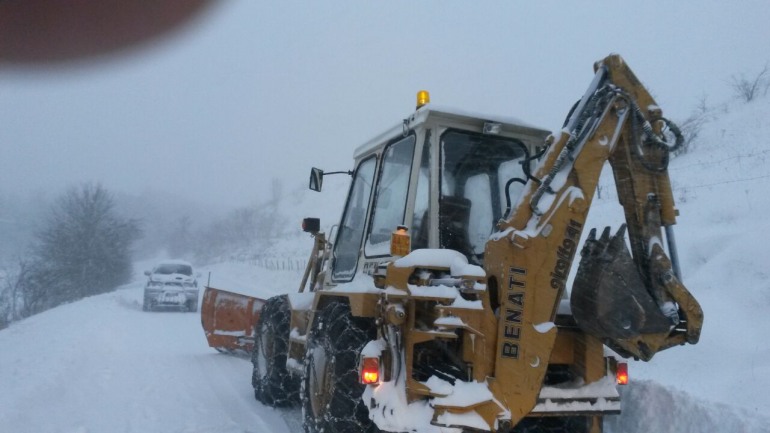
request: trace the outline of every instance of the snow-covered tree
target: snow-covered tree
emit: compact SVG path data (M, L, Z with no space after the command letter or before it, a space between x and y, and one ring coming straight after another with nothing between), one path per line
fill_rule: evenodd
M101 185L88 183L68 190L52 206L44 228L39 234L34 251L34 259L23 286L26 314L32 314L72 300L109 291L130 280L132 270L131 245L140 235L139 223L135 220L122 218L115 213L113 197Z

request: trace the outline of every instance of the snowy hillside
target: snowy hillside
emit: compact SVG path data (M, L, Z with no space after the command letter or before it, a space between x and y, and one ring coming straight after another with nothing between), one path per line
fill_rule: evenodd
M631 385L624 389L623 415L608 418L609 432L770 432L770 396L766 391L770 369L770 348L764 338L770 327L770 274L767 247L770 237L770 195L765 191L770 183L770 124L770 99L766 98L747 104L730 104L714 110L715 119L705 125L693 151L673 160L670 167L680 216L676 231L684 282L704 308L705 321L700 344L662 351L649 363L631 362ZM255 402L250 382L250 361L219 354L207 347L198 315L172 312L145 313L141 312L142 272L150 263L137 264L135 281L115 292L68 304L16 323L0 332L0 432L128 432L200 433L213 432L301 432L298 410L275 410ZM284 224L297 232L270 252L277 258L305 255L312 245L309 237L298 230L301 217L320 216L326 229L337 221L346 180L341 177L319 194L307 190L286 195L279 205ZM263 297L296 290L301 277L300 271L275 271L248 263L224 262L199 268L204 283L210 275L212 285ZM597 199L588 220L588 227L619 226L623 216L614 201L609 176L603 179L602 199ZM349 168L352 160L344 156L335 169Z
M770 143L767 138L770 131L770 99L766 98L747 104L735 103L714 109L715 120L705 125L695 150L672 161L670 168L675 197L681 215L675 228L684 282L701 304L706 317L699 345L671 349L659 354L649 363L636 362L631 365L632 376L653 380L669 388L684 391L699 398L741 407L751 414L770 416L770 397L765 390L770 372L770 347L766 342L766 334L770 329L770 272L768 255L770 196L767 191L770 181ZM611 200L603 200L591 212L587 226L617 225L622 217ZM770 431L767 423L763 428Z

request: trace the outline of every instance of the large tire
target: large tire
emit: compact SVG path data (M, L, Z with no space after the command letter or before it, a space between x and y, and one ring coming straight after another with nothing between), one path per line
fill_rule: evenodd
M366 386L358 382L358 361L361 350L367 342L376 338L376 327L372 319L352 317L349 305L339 302L329 303L316 319L308 340L301 391L305 431L309 433L374 433L379 431L374 423L369 419L368 410L361 397Z
M264 404L276 407L282 407L296 404L299 400L299 379L291 375L286 367L289 343L291 313L287 295L270 298L264 306L254 331L255 341L252 357L253 368L252 383L256 399Z

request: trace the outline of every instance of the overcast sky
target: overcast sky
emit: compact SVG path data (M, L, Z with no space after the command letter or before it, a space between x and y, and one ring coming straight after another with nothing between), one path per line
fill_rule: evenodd
M646 2L596 1L468 1L325 1L321 2L226 0L169 37L120 55L43 70L17 67L0 69L0 191L26 195L39 191L60 192L62 187L95 180L111 190L137 194L149 189L230 206L246 205L269 198L271 179L280 178L287 189L305 183L311 166L332 170L351 169L353 148L401 120L413 110L416 90L429 89L434 103L482 113L516 117L548 129L559 128L566 113L592 79L592 63L613 52L620 53L652 93L668 118L684 120L704 96L711 105L731 97L729 82L732 76L754 76L770 62L770 1L666 1Z

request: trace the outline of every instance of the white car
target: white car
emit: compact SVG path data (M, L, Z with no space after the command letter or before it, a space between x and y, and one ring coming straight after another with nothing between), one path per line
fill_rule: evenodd
M160 263L151 270L143 272L149 277L144 289L143 311L149 311L160 309L179 309L195 313L198 309L198 286L196 277L200 275L194 275L192 265L186 261L178 260L168 260Z

